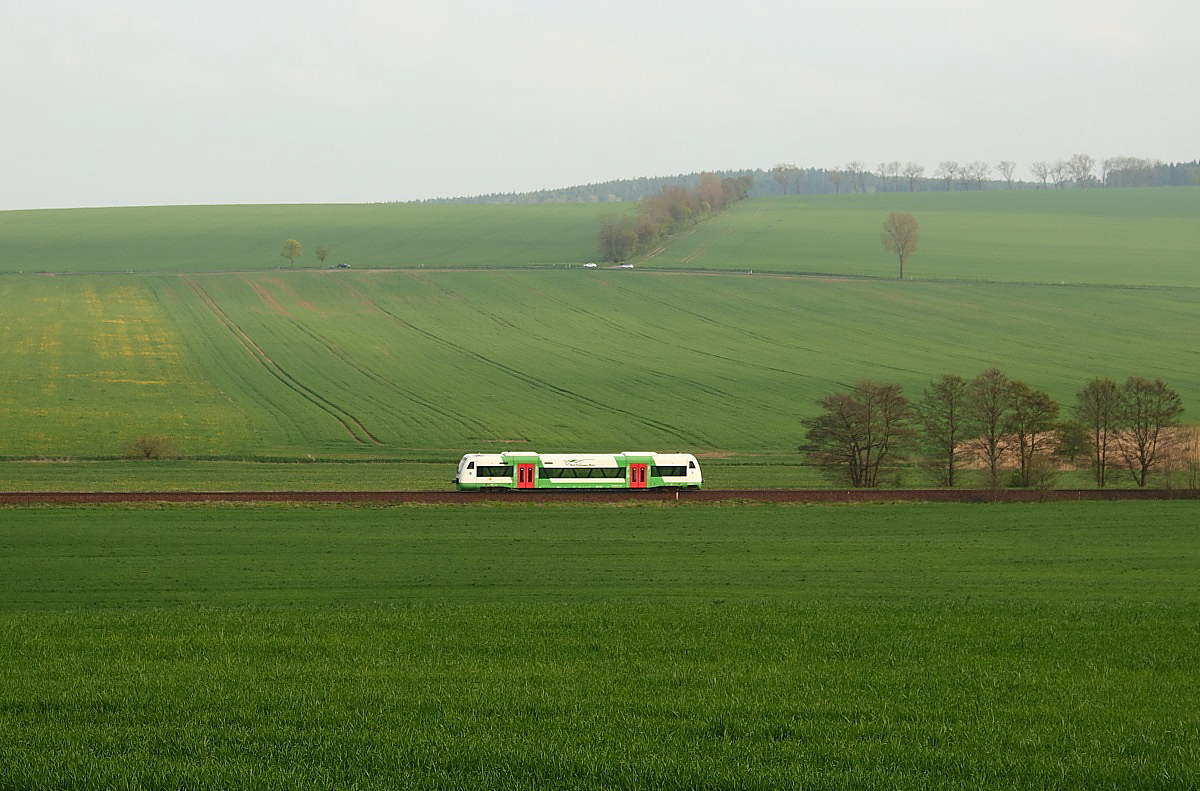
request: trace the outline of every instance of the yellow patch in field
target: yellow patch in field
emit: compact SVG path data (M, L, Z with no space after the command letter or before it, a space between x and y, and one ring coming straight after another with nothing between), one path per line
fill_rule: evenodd
M176 325L152 289L114 278L99 277L86 280L63 280L45 285L28 281L0 281L0 304L12 305L0 327L0 369L8 374L0 385L0 454L17 455L69 454L84 457L121 453L125 443L148 425L171 435L190 452L219 452L218 430L231 422L242 428L246 421L234 405L203 377Z

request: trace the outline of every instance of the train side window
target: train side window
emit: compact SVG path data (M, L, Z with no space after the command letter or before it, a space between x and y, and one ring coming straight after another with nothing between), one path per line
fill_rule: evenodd
M471 470L475 468L475 463L474 461L470 461L467 466L466 469Z
M481 466L477 470L478 477L511 477L513 472L512 466Z

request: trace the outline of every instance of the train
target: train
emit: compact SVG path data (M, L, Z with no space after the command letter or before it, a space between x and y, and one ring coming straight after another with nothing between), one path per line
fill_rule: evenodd
M654 489L660 488L697 489L702 488L702 475L699 463L694 455L685 453L629 452L601 454L575 453L544 454L535 452L514 451L501 453L467 454L460 459L455 477L452 482L458 491L475 491L489 489Z

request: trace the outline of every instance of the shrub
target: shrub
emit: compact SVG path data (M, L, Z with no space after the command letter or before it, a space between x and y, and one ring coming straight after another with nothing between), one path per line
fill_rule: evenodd
M168 458L174 454L174 441L162 435L146 435L133 440L128 449L129 455L140 459L153 460Z

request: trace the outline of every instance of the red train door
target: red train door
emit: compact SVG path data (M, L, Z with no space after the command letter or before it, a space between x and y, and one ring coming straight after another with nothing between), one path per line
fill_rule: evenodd
M629 466L629 488L646 488L647 465L643 463L631 463Z
M522 463L517 465L517 489L531 488L535 488L534 476L535 478L535 465Z

